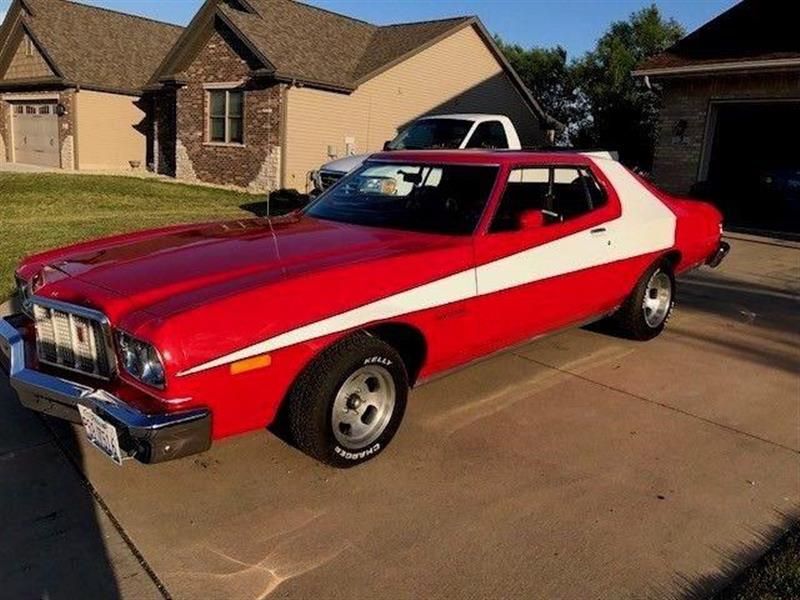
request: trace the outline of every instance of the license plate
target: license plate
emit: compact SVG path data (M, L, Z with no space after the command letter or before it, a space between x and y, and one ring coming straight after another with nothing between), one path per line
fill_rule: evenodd
M122 455L119 443L118 434L116 428L111 424L104 420L87 407L82 405L78 405L80 416L89 442L118 465L122 466Z

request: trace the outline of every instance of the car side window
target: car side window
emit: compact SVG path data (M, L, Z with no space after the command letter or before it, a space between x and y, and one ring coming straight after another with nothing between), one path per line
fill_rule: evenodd
M506 188L489 231L495 232L508 231L516 231L519 227L519 219L522 213L528 210L547 210L550 193L550 169L546 167L538 168L531 168L515 169L510 172Z
M508 149L508 142L504 127L499 121L488 121L479 124L465 147L469 148L500 149Z
M556 216L557 220L565 220L574 218L590 211L592 207L585 182L578 168L564 168L560 167L553 170L551 194L552 204L550 209Z
M515 169L510 172L506 188L490 228L490 232L514 231L520 229L520 218L524 212L532 210L544 211L546 225L565 221L585 214L606 204L607 200L605 193L589 170L584 167L536 167Z
M587 186L588 192L590 198L592 209L595 209L605 205L608 199L606 193L592 174L588 169L581 169L581 174Z

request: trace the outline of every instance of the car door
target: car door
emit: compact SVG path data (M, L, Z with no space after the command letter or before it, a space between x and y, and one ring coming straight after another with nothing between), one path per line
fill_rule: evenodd
M536 165L511 169L504 191L485 231L475 239L477 297L475 315L478 320L477 328L487 349L506 346L588 318L611 307L612 295L603 287L602 272L596 268L607 263L611 254L612 230L604 225L620 215L620 206L615 194L608 194L599 183L588 164L580 165Z

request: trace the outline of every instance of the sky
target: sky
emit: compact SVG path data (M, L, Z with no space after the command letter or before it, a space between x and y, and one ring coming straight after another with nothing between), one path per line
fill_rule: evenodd
M550 47L560 45L566 48L571 59L590 49L612 21L625 19L633 12L652 3L653 0L307 0L310 4L378 24L433 19L468 14L477 14L492 33L497 33L504 39L527 47L534 46ZM81 0L82 2L184 25L189 22L203 0ZM736 3L736 0L654 0L664 15L674 18L690 32ZM0 17L8 9L12 0L0 0Z

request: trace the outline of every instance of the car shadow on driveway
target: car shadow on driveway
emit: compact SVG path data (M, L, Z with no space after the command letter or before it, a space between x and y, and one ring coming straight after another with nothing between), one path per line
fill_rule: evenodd
M115 573L106 547L116 533L108 520L101 526L102 511L95 501L92 491L71 461L82 461L81 452L73 429L68 423L44 420L20 406L4 375L0 375L0 533L0 596L7 598L92 598L115 599L121 597L117 577L131 574Z

